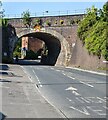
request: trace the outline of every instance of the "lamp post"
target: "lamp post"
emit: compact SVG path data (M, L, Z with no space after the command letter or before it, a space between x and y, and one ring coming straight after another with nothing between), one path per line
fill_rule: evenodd
M44 13L49 13L49 11L44 11L43 14L44 17L45 14Z

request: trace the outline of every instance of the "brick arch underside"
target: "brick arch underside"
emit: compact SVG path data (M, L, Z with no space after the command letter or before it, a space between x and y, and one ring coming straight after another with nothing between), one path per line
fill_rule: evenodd
M68 54L71 54L68 52L70 52L68 43L64 37L55 31L51 30L47 30L49 29L45 30L41 32L37 32L29 30L25 30L18 34L17 33L18 38L25 36L37 38L43 41L44 41L48 48L49 53L48 51L47 63L45 64L52 65L57 65L66 66L68 63Z

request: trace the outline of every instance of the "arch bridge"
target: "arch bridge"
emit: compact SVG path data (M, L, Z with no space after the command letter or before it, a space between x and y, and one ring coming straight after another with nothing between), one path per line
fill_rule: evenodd
M82 14L80 15L76 15L62 16L46 17L40 18L44 24L42 26L38 31L33 28L34 27L26 28L24 25L21 18L14 19L9 19L9 24L10 24L15 27L17 37L15 36L10 38L9 44L11 53L12 53L16 43L18 39L18 38L25 37L32 37L37 38L45 42L46 45L48 49L47 64L52 65L61 65L66 66L70 64L71 57L72 55L72 51L75 45L77 38L77 28L78 24L74 21L82 19L83 15ZM51 25L45 24L47 22L44 22L49 20ZM72 22L73 19L74 23L69 23L69 19ZM33 21L37 19L38 18L32 18L32 21ZM62 24L60 23L61 19L63 23ZM33 26L33 22L32 22L32 26Z

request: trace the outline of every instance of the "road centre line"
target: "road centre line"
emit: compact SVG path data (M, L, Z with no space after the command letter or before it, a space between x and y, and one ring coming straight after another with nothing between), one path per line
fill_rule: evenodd
M69 77L67 78L76 79L74 77L67 75L63 72L62 73L63 75Z
M57 70L55 71L60 72L60 70Z
M70 78L72 79L76 79L75 78L68 75L66 76Z
M81 83L93 88L94 86L85 82L81 81L79 82Z
M55 69L51 67L50 69L54 70Z

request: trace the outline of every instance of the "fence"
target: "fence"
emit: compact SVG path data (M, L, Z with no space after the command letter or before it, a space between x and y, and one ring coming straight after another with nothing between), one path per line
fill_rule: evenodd
M59 11L48 11L40 12L30 13L30 16L33 17L39 17L52 16L56 16L69 15L83 14L85 14L86 10L85 9L82 9L78 10L73 10ZM20 14L5 14L4 18L22 18L22 15Z

